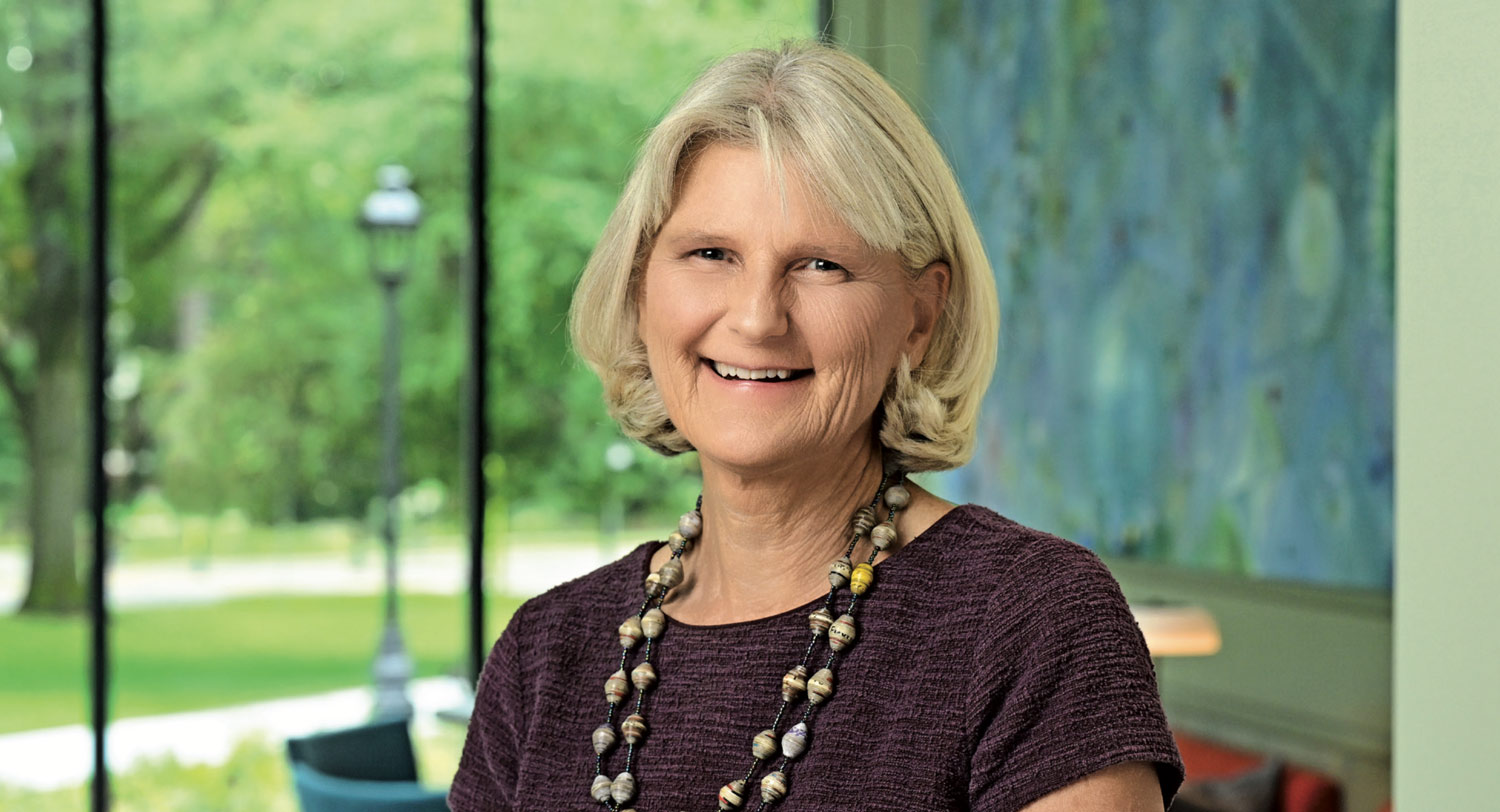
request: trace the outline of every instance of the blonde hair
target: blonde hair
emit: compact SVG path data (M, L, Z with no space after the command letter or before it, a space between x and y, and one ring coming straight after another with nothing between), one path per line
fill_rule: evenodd
M971 456L979 407L994 366L999 325L996 290L985 252L949 165L918 117L875 71L853 56L817 43L787 43L777 50L758 49L734 54L713 65L693 83L646 139L629 180L577 286L569 316L575 349L600 377L609 411L627 435L669 456L694 449L674 426L652 378L637 323L637 298L641 277L657 234L671 212L678 185L695 156L714 143L757 148L779 174L788 161L802 173L810 188L821 190L830 209L872 249L899 254L915 280L932 262L945 262L951 271L948 294L925 356L915 369L904 356L887 386L875 421L887 462L910 472L959 467Z

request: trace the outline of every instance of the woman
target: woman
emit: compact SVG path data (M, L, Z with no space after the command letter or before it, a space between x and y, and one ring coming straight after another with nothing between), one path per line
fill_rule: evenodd
M732 55L702 75L652 133L575 295L572 324L577 350L600 375L612 414L627 434L662 453L698 452L703 496L668 538L524 604L498 642L481 677L473 722L449 801L453 810L709 808L717 794L720 809L1162 810L1181 781L1181 766L1162 715L1144 643L1112 578L1088 551L972 506L953 506L904 479L906 473L955 467L971 453L977 410L994 361L999 319L991 273L951 172L917 117L873 71L852 57L816 44Z

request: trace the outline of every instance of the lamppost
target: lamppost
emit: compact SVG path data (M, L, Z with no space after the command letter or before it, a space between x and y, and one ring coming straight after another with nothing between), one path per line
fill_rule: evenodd
M420 198L410 189L411 173L403 166L387 165L377 171L378 189L366 197L359 221L369 238L371 271L383 294L384 324L382 394L383 493L382 532L386 555L386 583L384 628L373 668L376 695L374 711L375 718L408 718L413 711L405 689L414 670L402 638L398 620L397 501L401 489L399 399L400 327L397 303L399 290L410 268L412 259L412 237L421 219Z

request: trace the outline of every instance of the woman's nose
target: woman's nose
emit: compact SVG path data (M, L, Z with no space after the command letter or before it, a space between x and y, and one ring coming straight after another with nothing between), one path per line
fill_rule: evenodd
M732 331L748 342L758 342L785 335L788 329L788 312L782 275L774 270L745 268L739 275L731 291L728 306L729 325Z

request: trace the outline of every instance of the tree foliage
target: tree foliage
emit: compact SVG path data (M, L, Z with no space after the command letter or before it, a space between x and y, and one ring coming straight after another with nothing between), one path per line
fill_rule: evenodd
M362 513L377 490L380 305L355 215L379 165L395 161L411 168L427 214L416 239L414 268L401 298L406 479L458 483L460 390L465 348L461 283L467 248L467 25L461 4L419 4L409 0L116 0L111 6L110 102L114 197L110 338L119 371L110 386L121 490L157 486L181 510L211 512L235 508L265 522ZM508 501L590 512L607 496L641 509L684 497L684 463L646 458L622 475L607 471L603 451L620 437L600 404L598 385L567 350L565 315L572 286L611 208L642 134L700 68L727 51L811 33L812 7L804 0L628 0L613 2L515 0L493 4L491 238L492 253L491 414L494 483ZM24 456L30 414L82 436L80 404L33 404L46 357L62 358L62 372L81 379L79 332L87 241L85 14L82 0L58 0L0 12L0 43L22 43L37 57L25 72L0 67L0 348L9 402L0 411L0 501L20 479L34 499L46 460ZM81 473L83 448L76 443L63 463ZM75 515L82 491L62 498Z

